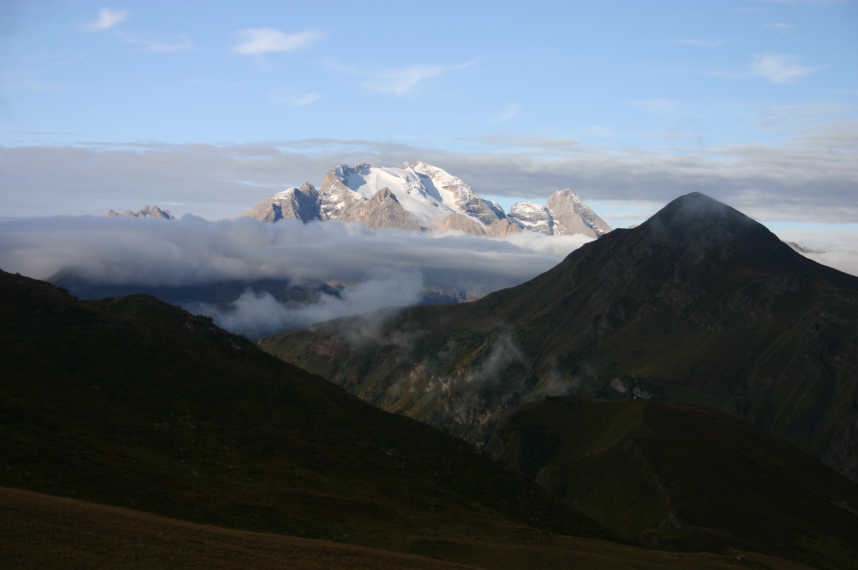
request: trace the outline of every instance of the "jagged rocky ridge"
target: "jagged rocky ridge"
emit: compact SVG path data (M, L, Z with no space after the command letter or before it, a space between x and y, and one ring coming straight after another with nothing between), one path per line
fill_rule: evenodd
M163 210L155 205L147 205L144 208L137 212L132 212L130 209L121 214L111 209L107 211L106 216L111 217L125 217L148 218L156 218L172 220L176 219L170 212L169 210Z
M698 193L675 200L634 230L616 230L570 254L558 267L522 285L493 293L474 303L436 307L413 307L387 319L335 321L262 339L265 350L320 374L381 407L428 422L476 442L486 441L497 422L524 401L564 394L702 404L735 415L798 446L854 480L858 480L858 279L804 258L762 226L734 209Z
M371 228L394 228L414 230L436 229L461 231L475 235L498 237L525 230L536 231L550 235L582 234L596 238L612 229L590 209L569 188L553 193L545 207L528 202L515 204L507 215L497 203L483 200L467 184L439 168L418 161L398 168L378 167L362 164L352 167L341 164L327 173L319 190L307 182L299 188L289 188L254 206L240 215L255 218L265 222L275 222L282 219L359 222Z

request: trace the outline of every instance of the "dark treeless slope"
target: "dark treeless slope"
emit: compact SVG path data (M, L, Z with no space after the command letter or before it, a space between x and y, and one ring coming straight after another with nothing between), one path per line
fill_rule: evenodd
M210 322L144 295L81 303L46 283L0 273L0 347L0 484L143 510L171 517L241 529L284 533L405 551L431 550L444 535L527 542L541 529L598 537L613 536L523 477L454 438L419 423L378 410L329 383L267 355L250 342L212 326Z
M762 226L734 209L700 194L690 194L673 201L644 224L632 230L616 230L570 254L560 265L527 283L464 305L412 308L394 315L376 315L374 319L337 321L262 339L264 349L329 379L376 405L440 426L477 442L486 442L496 422L523 402L551 395L574 394L617 399L639 397L655 401L697 403L728 412L789 441L858 481L858 279L804 258Z
M443 561L344 544L289 536L239 531L175 520L137 511L0 487L0 567L33 570L76 568L99 569L133 568L138 569L304 569L434 569L475 568ZM523 568L580 568L590 570L619 570L672 568L718 570L740 567L808 570L809 566L760 554L742 555L684 554L638 549L599 540L556 536L540 545L487 544L466 537L443 545L448 551L469 552L477 566L515 570Z
M46 283L0 272L0 485L15 488L0 492L0 561L4 567L201 567L289 567L295 559L310 568L324 563L336 567L397 567L411 564L396 554L364 553L366 547L486 568L561 567L643 568L670 567L722 568L738 556L684 555L646 550L605 540L618 536L569 507L538 485L460 441L420 423L376 409L315 376L268 356L249 342L212 326L210 322L144 295L81 303ZM777 567L796 567L791 563L750 552L747 559ZM351 543L345 547L293 537ZM75 500L28 493L22 489L69 497ZM279 536L249 534L240 531L274 533ZM413 564L432 567L430 560Z
M629 537L657 547L722 552L728 547L750 549L802 560L820 568L858 568L858 485L803 452L765 432L721 412L696 406L651 403L641 400L610 401L568 396L524 404L496 429L488 448L495 454L598 521Z

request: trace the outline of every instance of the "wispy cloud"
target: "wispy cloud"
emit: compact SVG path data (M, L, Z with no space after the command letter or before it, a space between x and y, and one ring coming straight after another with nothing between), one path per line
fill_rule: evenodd
M808 75L822 67L811 67L795 63L795 57L787 55L775 53L762 53L755 55L750 67L752 72L756 75L764 78L776 83L787 84L792 83L796 79Z
M787 32L795 29L795 26L785 23L771 23L773 24L768 24L761 26L765 29L771 29L776 30L782 32Z
M247 55L260 55L273 52L288 52L301 49L326 38L326 33L316 30L309 30L293 34L287 34L279 30L271 28L255 28L238 31L239 43L233 48L234 52Z
M55 83L50 83L34 79L28 74L16 71L7 71L0 73L0 82L2 82L3 88L7 90L24 90L47 91L54 91L68 88L64 85Z
M101 31L99 30L107 30L128 19L128 10L112 10L108 8L104 8L100 10L98 18L94 21L85 25L85 29Z
M117 34L120 38L128 43L142 46L143 50L156 53L167 53L193 48L193 43L190 37L187 33L178 34L172 41L166 41L158 39L155 40L147 39L137 35L122 31L117 31Z
M451 71L460 70L475 65L475 60L461 64L441 65L422 64L387 70L375 71L364 71L356 70L357 74L364 75L368 80L363 84L367 89L383 93L393 94L399 96L406 94L416 87L418 83L430 78L442 75Z
M721 40L688 39L684 39L680 40L671 41L670 43L696 46L700 47L713 48L719 47L727 44L728 42Z
M493 123L497 123L509 121L518 115L520 111L519 105L512 103L507 106L507 108L498 116L492 120Z
M684 104L674 100L655 98L654 99L634 100L630 102L632 106L650 114L666 119L674 120L688 115L689 113Z
M297 90L293 88L277 88L270 91L270 98L273 103L284 104L299 106L310 104L320 99L321 95L316 92L305 92Z
M815 124L819 124L833 120L847 121L858 112L858 106L843 104L830 104L826 105L788 105L767 107L761 110L757 125L764 130L775 132L789 132L799 130Z

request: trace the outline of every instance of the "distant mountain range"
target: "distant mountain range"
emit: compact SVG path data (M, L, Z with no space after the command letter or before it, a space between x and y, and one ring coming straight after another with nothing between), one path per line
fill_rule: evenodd
M698 193L678 198L636 229L615 230L573 252L560 265L524 284L490 294L477 302L457 305L412 307L394 316L334 321L262 339L262 346L271 353L325 377L382 408L416 418L476 442L487 442L498 423L525 401L568 394L615 399L632 399L699 404L727 412L789 441L856 481L858 474L858 278L805 259L761 225L736 210Z
M316 220L338 220L346 222L360 222L373 229L382 228L456 230L476 235L502 237L510 233L529 230L553 235L581 234L596 238L610 231L610 227L590 209L569 188L553 193L545 207L525 201L515 204L507 215L497 203L484 201L464 182L441 169L418 161L398 168L380 167L363 164L352 167L341 164L327 173L319 190L307 182L299 188L289 188L254 206L239 216L255 218L265 222L275 222L281 219L298 219L305 222Z
M612 229L569 188L552 193L545 207L528 201L514 204L507 215L499 204L483 200L464 182L441 169L418 161L398 168L376 167L364 163L356 166L339 165L327 173L319 190L308 182L297 188L288 188L253 206L236 217L249 217L271 223L284 219L295 219L303 222L335 220L361 223L372 229L393 228L412 230L455 230L477 235L500 237L523 231L533 231L551 235L580 234L597 239ZM167 211L150 205L135 213L127 210L123 215L109 209L106 215L176 219Z
M167 210L163 210L157 206L153 205L147 205L144 208L137 212L132 212L130 209L121 214L111 209L108 210L106 214L109 217L125 217L148 218L156 218L172 220L177 219Z

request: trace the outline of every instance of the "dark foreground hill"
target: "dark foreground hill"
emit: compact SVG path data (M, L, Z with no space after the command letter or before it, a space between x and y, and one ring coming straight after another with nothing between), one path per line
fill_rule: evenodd
M478 443L487 441L496 423L525 401L566 394L615 399L643 398L654 401L695 403L728 412L793 443L854 480L858 480L858 279L804 258L762 226L736 210L700 194L689 194L673 201L641 226L631 230L616 230L570 254L561 264L527 283L491 294L476 302L460 305L411 308L400 313L331 322L262 339L266 351L325 377L376 405L444 428Z
M810 566L761 554L721 556L709 553L685 554L633 548L599 540L543 535L540 543L528 546L512 543L485 543L468 537L445 544L449 557L468 557L470 565L340 543L284 535L247 532L171 519L138 511L13 489L0 488L0 567L19 569L85 568L89 570L114 570L118 568L209 570L245 569L262 570L328 570L339 569L372 570L378 569L431 570L494 568L517 570L524 568L584 568L588 570L656 570L666 568L698 570L725 570L745 567L787 570L810 570Z
M210 322L144 295L80 302L46 283L0 272L0 486L11 488L0 493L0 565L8 567L107 567L174 568L186 562L189 567L247 567L275 566L270 557L284 556L283 564L313 558L303 566L340 565L334 558L365 547L488 568L546 567L643 568L727 568L740 556L776 568L794 568L800 565L751 552L734 552L723 556L659 552L633 547L528 479L463 442L423 424L376 409L315 376L268 356L249 342L212 326ZM282 536L350 543L352 547L286 540ZM370 556L366 565L342 563L342 567L388 567ZM22 489L77 499L71 500L27 493ZM277 534L247 536L236 530ZM282 549L299 549L290 560ZM172 518L172 523L143 513ZM195 527L190 522L217 526Z
M858 485L803 452L765 432L721 412L696 406L651 403L641 400L610 401L568 396L524 404L498 427L487 449L598 521L630 538L661 548L722 552L728 547L775 553L802 560L821 568L858 568Z

